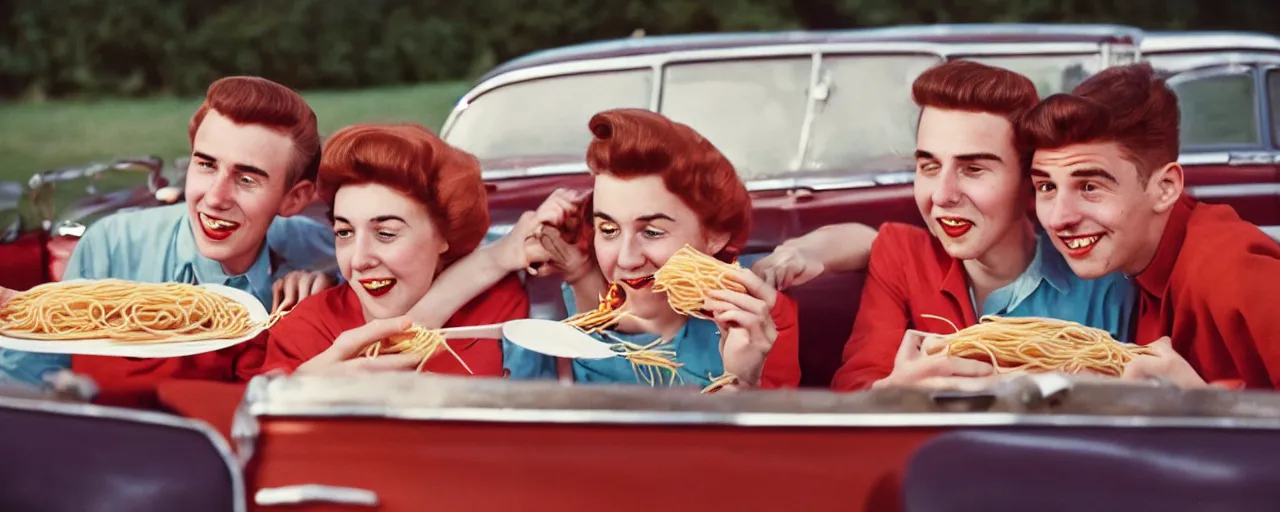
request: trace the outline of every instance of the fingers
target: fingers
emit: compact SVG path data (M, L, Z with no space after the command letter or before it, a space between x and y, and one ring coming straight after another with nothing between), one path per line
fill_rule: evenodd
M368 372L405 371L415 370L418 365L422 362L422 355L411 353L388 354L379 355L377 358L360 358L350 361L351 366L357 371Z
M922 344L925 338L929 334L919 331L908 329L905 333L895 358L895 366L901 366L924 357L922 349Z
M273 300L272 311L278 311L282 298L285 281L287 278L287 274L286 277L274 282L272 286L272 292Z
M946 349L948 342L948 338L944 336L932 333L921 333L923 337L920 349L926 354L935 354L943 351Z
M777 290L768 284L762 279L749 270L744 269L734 273L734 278L745 287L747 293L765 302L767 306L771 309L776 302Z
M944 376L959 377L981 377L993 375L995 372L995 367L989 363L965 358L942 356L938 358L941 362L937 364Z
M704 309L715 312L738 309L762 315L769 315L770 309L765 301L747 294L724 290L709 290L704 301Z
M278 309L286 309L291 307L296 303L298 292L298 284L300 277L295 274L291 273L285 277L286 283L283 290L283 295Z
M392 335L406 331L413 323L407 316L394 318L374 320L360 327L346 331L337 338L331 348L336 360L346 360L357 354L372 343L382 340Z
M314 276L310 290L309 296L318 294L328 288L333 284L327 275L322 273L316 272Z

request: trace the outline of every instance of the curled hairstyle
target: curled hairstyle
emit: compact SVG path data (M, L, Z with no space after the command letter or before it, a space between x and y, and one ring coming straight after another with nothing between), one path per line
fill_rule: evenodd
M298 93L280 84L260 77L244 76L233 76L220 79L210 84L204 101L193 115L189 123L189 137L193 145L199 127L210 110L216 110L219 114L240 125L261 125L288 136L293 143L295 152L293 163L288 175L290 185L300 180L315 181L318 170L321 151L316 116L311 108Z
M1154 170L1177 160L1180 148L1179 143L1180 114L1176 97L1148 62L1106 69L1083 82L1070 94L1057 94L1049 97L1019 121L1019 133L1034 149L1054 149L1076 144L1109 141L1118 143L1129 161L1136 166L1140 179L1144 184Z
M734 261L747 242L750 232L751 200L744 184L727 158L708 140L686 125L674 122L659 114L644 109L617 109L597 113L588 123L593 136L585 157L593 175L607 174L624 179L643 176L660 175L667 189L695 211L704 230L729 235L729 242L715 257L726 262ZM590 204L583 212L590 216Z
M997 115L1005 118L1015 125L1020 116L1035 106L1039 99L1034 83L1023 75L1006 69L966 60L953 60L935 66L925 71L912 84L912 98L920 108L931 107L943 110L952 110ZM1015 145L1023 170L1029 169L1033 149L1018 138L1015 131Z
M337 191L345 185L379 184L400 192L425 207L436 228L449 244L442 258L442 262L447 265L472 252L482 241L489 227L490 220L487 205L487 195L478 161L470 154L450 146L426 128L416 124L358 124L341 129L330 137L325 146L319 172L320 195L332 211Z

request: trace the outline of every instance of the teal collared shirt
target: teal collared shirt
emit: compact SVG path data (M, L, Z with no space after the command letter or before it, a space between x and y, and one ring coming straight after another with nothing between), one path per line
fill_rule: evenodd
M1136 295L1133 283L1121 273L1115 272L1093 280L1082 279L1075 275L1047 233L1037 232L1036 253L1027 269L1011 283L990 293L983 304L978 305L971 287L969 293L979 317L986 315L1021 317L1045 317L1071 321L1106 330L1117 340L1128 341Z
M674 352L672 361L680 364L674 376L666 370L633 365L623 357L590 360L576 359L572 361L573 378L576 383L598 384L683 385L705 387L724 373L722 357L719 350L720 330L714 322L690 317L673 339L652 349ZM552 380L557 378L556 358L528 350L503 339L504 368L511 373L508 378L518 380ZM643 347L659 340L657 335L645 333L630 334L607 330L608 337L597 334L590 335L604 343L615 344L622 341ZM568 312L577 311L570 287L562 284L562 294Z
M336 274L333 235L330 227L300 216L275 219L267 232L267 242L248 271L240 275L227 275L219 262L205 257L199 253L185 203L115 214L95 222L79 240L64 272L62 280L111 278L153 283L176 282L196 284L221 284L245 291L255 296L268 308L273 304L272 287L274 280L294 270L318 270ZM70 357L66 355L27 353L0 349L0 380L43 386L43 378L47 373L70 367Z

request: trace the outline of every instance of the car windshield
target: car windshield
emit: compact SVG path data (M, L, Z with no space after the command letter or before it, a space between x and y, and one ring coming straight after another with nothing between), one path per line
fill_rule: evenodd
M445 138L451 144L473 154L482 161L516 158L562 157L581 160L592 137L586 125L594 113L613 108L648 108L650 101L653 71L646 68L641 69L561 76L514 83L491 90L474 99L456 118Z
M673 64L666 68L661 107L661 112L673 120L687 124L706 137L733 163L740 176L746 181L764 179L783 173L794 166L793 160L798 153L801 129L804 122L812 58L806 55L786 58L741 60Z
M816 87L810 87L814 59L808 55L710 61L674 62L664 67L659 111L674 120L688 124L715 144L732 161L745 182L803 176L866 174L911 170L918 110L910 98L910 84L924 70L940 61L939 56L915 54L891 55L823 54ZM611 108L648 106L653 74L646 68L539 79L502 86L475 98L456 118L445 139L482 159L581 160L591 137L585 126L591 114ZM1042 95L1069 90L1101 67L1099 54L1052 56L981 56L974 60L1015 70L1032 78ZM809 108L813 109L807 147L800 148Z

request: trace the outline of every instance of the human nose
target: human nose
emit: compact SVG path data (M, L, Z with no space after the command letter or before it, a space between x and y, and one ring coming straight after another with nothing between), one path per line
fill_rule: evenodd
M212 208L220 210L230 209L233 204L234 184L230 175L220 174L214 178L209 189L204 195L203 202Z
M628 237L624 239L617 258L617 266L624 269L635 269L640 267L644 264L645 260L641 246L634 237Z
M373 242L367 239L357 238L354 245L351 263L352 269L356 271L365 271L376 267L381 263L373 246Z
M943 170L938 176L935 182L936 186L931 198L934 204L940 206L952 206L960 202L961 195L957 179L956 173L949 170Z
M1074 200L1065 194L1057 194L1052 198L1037 198L1037 210L1041 222L1045 227L1054 232L1065 231L1079 223L1082 216L1081 212Z

